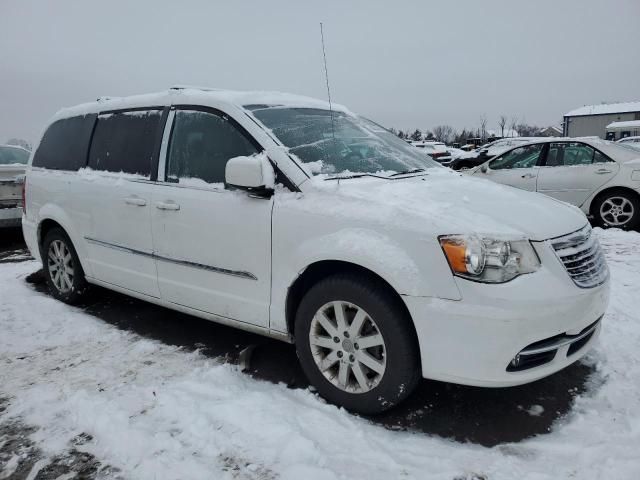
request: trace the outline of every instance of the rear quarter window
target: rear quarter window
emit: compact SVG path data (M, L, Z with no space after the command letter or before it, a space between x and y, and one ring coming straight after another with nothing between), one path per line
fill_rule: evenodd
M32 166L37 167L42 167L55 170L78 170L86 165L88 151L91 134L97 114L88 114L59 120L50 125L44 134L34 156Z
M153 164L156 160L156 147L162 134L161 125L163 110L159 109L151 109L102 114L98 116L98 120L96 125L90 150L88 166L95 170L136 174L148 177L150 176Z

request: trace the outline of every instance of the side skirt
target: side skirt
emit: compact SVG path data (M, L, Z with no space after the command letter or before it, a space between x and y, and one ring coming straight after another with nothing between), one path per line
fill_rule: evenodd
M199 310L175 303L166 301L162 299L150 296L90 277L86 276L87 282L142 300L164 307L217 323L268 337L288 343L294 343L293 337L289 334L239 321Z

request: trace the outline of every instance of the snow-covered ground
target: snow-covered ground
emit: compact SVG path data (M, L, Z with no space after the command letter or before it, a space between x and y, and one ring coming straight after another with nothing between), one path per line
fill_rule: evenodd
M0 425L16 422L33 428L27 430L29 444L36 447L43 458L30 468L29 480L51 459L72 451L82 451L111 468L97 475L142 479L196 479L205 478L276 479L394 479L398 478L443 479L631 479L640 477L640 233L597 230L609 261L612 277L612 299L599 344L585 360L596 365L587 392L577 397L571 413L557 422L551 432L517 443L488 448L416 433L388 430L321 401L312 392L256 380L230 365L119 329L37 291L24 280L40 266L34 261L0 264ZM23 459L19 454L0 459L0 479L9 478ZM534 405L528 413L540 416L542 407ZM9 439L0 433L0 450Z

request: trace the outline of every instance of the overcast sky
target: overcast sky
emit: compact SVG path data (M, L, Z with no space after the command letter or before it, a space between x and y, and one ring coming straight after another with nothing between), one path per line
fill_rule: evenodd
M120 1L58 0L54 1L0 0L0 142L16 136L35 141L48 118L62 107L88 101L103 95L119 96L161 90L177 83L245 90L276 90L326 98L318 22L324 21L332 99L389 127L428 129L439 124L476 128L483 113L488 119L488 127L495 127L501 114L539 125L558 124L564 112L582 105L607 101L640 100L640 0L573 0L365 1L359 2L335 1L170 1L152 0Z

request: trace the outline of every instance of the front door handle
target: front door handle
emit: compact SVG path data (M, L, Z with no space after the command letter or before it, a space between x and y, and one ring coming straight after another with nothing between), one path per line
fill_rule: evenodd
M524 174L520 177L523 178L534 178L535 176L534 174L528 173L526 174Z
M126 204L130 205L141 206L146 206L147 202L145 199L137 197L138 196L130 196L132 197L127 197L124 199Z
M595 171L596 174L603 174L612 173L612 171L607 169L602 168Z
M170 202L158 202L156 203L156 207L161 210L169 210L176 211L180 210L180 205L174 202L168 201Z

